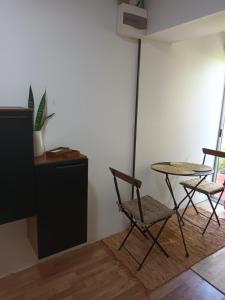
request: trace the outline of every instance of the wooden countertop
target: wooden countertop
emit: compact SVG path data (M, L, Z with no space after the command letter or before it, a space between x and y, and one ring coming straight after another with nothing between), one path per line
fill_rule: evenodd
M32 109L28 108L21 107L7 106L0 106L0 111L6 112L9 111L13 112L11 111L17 111L15 112L20 111L32 111Z
M48 157L45 153L44 155L37 157L34 158L34 164L35 166L47 164L51 164L61 162L65 162L69 161L80 160L88 157L84 156L86 155L80 154L79 156L69 157L60 156L56 157Z

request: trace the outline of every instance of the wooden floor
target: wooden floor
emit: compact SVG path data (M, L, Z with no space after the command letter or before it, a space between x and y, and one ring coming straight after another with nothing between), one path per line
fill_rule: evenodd
M0 280L0 300L72 300L103 299L147 299L145 290L140 283L131 278L129 275L107 251L104 247L102 243L98 242L82 248L78 250L72 251L61 256L50 260L24 271Z
M181 299L196 300L225 300L224 295L204 280L191 270L185 272L174 278L157 289L150 293L138 278L131 273L127 267L121 264L105 245L102 241L95 243L50 259L31 268L0 280L0 300L93 300L106 300L110 299L119 300L146 300L170 300Z
M190 270L183 273L156 290L152 293L149 293L138 280L131 275L128 270L123 267L110 254L101 242L99 242L71 252L45 262L37 266L0 280L0 299L3 300L89 300L106 300L110 299L119 300L163 300L167 299L188 300L225 300L225 296Z
M137 273L137 264L127 252L125 248L120 251L117 250L126 233L127 232L121 232L106 238L103 241L108 248L122 265L124 265L150 292L161 286L169 280L192 267L192 266L208 256L214 253L225 246L225 219L221 220L221 224L220 228L216 222L211 222L206 233L202 237L202 229L192 225L193 223L204 228L207 221L207 219L201 215L197 215L193 208L191 206L185 215L185 219L190 221L185 221L185 225L183 228L185 238L189 252L189 257L185 256L184 248L182 242L177 220L175 215L170 219L161 236L160 237L160 243L165 248L169 255L169 258L162 254L160 250L156 246L153 250L140 271ZM145 238L136 230L135 230L126 242L126 247L139 262L148 251L151 241L147 242ZM150 229L155 233L160 229L154 226ZM199 208L199 210L206 215L207 212Z

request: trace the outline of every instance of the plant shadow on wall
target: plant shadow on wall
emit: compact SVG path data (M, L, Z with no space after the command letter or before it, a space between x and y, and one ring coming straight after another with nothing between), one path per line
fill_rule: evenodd
M43 139L43 130L47 124L50 119L56 114L54 113L47 115L47 98L46 89L42 97L37 110L36 117L35 114L35 105L33 93L31 85L30 85L29 89L28 104L28 108L30 108L33 112L33 126L34 152L34 156L40 156L44 154L45 150Z

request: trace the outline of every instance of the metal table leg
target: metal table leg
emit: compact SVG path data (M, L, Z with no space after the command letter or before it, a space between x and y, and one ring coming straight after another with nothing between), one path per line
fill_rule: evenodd
M179 227L183 243L186 256L187 258L189 255L187 248L185 239L182 227L181 222L184 222L183 221L180 215L178 210L178 206L174 195L172 187L168 174L166 174L166 178L165 180L171 195L174 203L174 210L176 214Z

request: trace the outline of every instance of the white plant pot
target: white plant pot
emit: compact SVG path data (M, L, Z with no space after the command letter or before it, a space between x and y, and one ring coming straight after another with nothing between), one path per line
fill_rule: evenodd
M34 151L34 155L35 157L40 156L44 154L45 150L44 144L42 131L41 130L39 131L34 131L33 134Z

